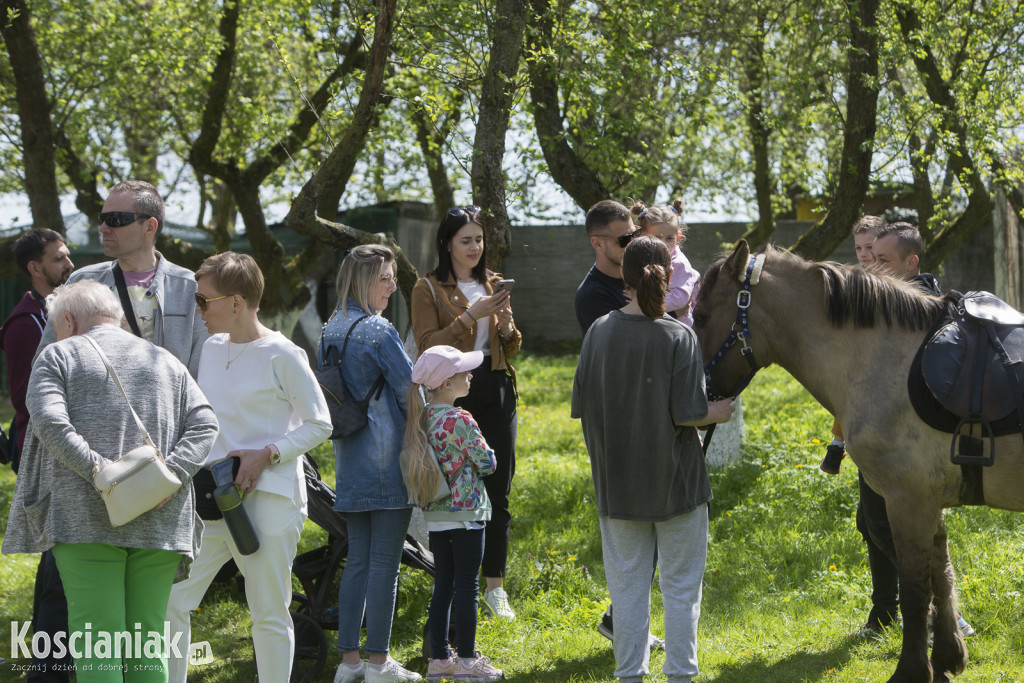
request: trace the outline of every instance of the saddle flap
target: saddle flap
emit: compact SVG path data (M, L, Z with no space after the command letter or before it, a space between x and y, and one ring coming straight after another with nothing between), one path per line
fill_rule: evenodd
M976 319L988 321L1001 325L1024 326L1024 315L1005 302L989 292L981 291L973 291L967 293L962 300L961 305L966 314Z
M921 357L921 367L926 385L938 401L950 412L960 417L977 415L994 422L1006 417L1016 409L1013 384L997 351L991 347L983 327L959 319L943 326L926 344ZM1014 360L1019 360L1024 350L1024 327L996 328L1004 347ZM976 412L972 410L972 399L980 402L980 409Z

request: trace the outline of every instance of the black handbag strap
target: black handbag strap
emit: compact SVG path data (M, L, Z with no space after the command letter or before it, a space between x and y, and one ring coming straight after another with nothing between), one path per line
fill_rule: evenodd
M135 317L134 308L127 290L126 281L123 272L118 263L115 263L112 268L113 274L124 314L133 333L138 337L142 337L140 330Z
M320 343L321 347L321 354L324 358L326 364L332 366L337 366L340 374L341 370L340 365L351 336L356 326L370 315L364 315L353 322L347 333L336 363L331 362L330 354L334 350L334 346L327 350L323 334L321 337ZM384 387L384 377L382 373L375 383L371 387L366 395L361 402L365 405L369 403L372 395L376 392L375 400L379 399Z

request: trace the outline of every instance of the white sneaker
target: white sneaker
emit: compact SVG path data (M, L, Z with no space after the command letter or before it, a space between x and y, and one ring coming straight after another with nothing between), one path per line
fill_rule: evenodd
M381 665L377 665L369 662L366 664L365 679L365 683L392 683L406 681L417 681L421 680L421 676L417 673L405 669L389 656L386 661Z
M483 604L492 615L509 620L515 620L515 614L510 607L507 594L501 586L484 593L483 600Z
M475 658L471 659L458 658L454 670L454 677L456 681L470 681L478 683L500 680L504 678L503 671L496 668L491 664L489 659L477 652Z
M339 666L336 672L333 683L358 683L363 682L365 678L366 666L367 662L361 660L359 666L352 666L342 662Z

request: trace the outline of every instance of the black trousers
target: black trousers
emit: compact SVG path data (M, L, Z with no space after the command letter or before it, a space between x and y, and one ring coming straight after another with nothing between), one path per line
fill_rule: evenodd
M509 499L515 468L515 454L517 434L517 413L516 398L511 377L504 370L493 370L489 368L490 359L485 357L483 365L472 372L472 378L469 395L456 401L456 405L465 409L473 416L490 448L494 451L497 464L496 471L483 479L492 508L492 516L486 527L482 572L484 577L504 577L506 572L511 518L509 507Z
M860 501L857 512L857 528L861 533L868 547L868 557L872 583L872 609L868 619L869 623L885 626L897 618L899 607L899 582L895 547L884 498L868 486L863 476L859 474Z
M67 604L62 581L52 551L48 550L41 554L36 577L33 606L33 632L38 633L48 633L52 644L56 633L64 633L64 642L67 643L68 633L68 617ZM32 683L64 683L70 680L70 674L74 666L72 656L68 653L61 660L52 655L46 659L34 659L33 668L26 680Z

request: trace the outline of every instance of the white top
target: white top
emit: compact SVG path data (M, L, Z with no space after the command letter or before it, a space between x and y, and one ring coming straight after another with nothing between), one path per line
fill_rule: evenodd
M477 327L476 338L473 350L482 350L486 356L490 354L489 336L490 330L490 320L485 318L477 321ZM479 299L487 295L485 287L477 281L465 282L457 281L457 286L464 295L471 306Z
M277 332L246 344L229 343L227 334L214 334L204 344L197 381L213 408L220 425L220 432L206 461L207 465L225 458L231 450L261 449L270 444L277 446L282 461L265 469L256 484L256 489L284 496L306 504L305 485L299 456L328 439L332 430L331 419L325 399L309 365L305 351Z

